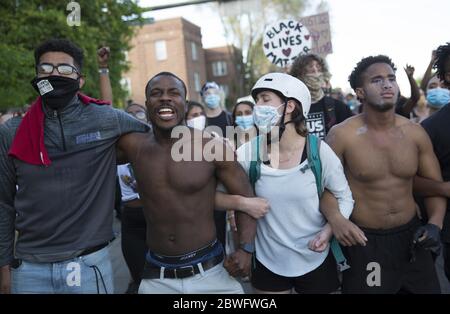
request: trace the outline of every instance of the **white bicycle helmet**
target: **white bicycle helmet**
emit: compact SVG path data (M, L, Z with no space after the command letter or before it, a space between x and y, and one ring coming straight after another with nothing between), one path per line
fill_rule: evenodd
M260 91L265 90L272 90L281 93L284 97L296 99L302 106L303 112L303 116L306 118L310 109L311 103L311 97L310 93L308 89L304 83L298 79L288 74L282 73L268 73L260 78L255 84L251 93L256 102L256 96Z

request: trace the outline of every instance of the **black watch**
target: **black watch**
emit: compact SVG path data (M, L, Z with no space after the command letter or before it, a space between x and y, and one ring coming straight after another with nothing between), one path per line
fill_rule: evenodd
M255 245L253 243L249 243L241 242L239 246L239 248L246 252L250 254L253 254L255 251Z

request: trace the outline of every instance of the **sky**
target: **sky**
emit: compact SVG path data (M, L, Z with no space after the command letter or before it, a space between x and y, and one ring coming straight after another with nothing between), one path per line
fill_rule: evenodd
M332 76L331 82L334 87L340 87L345 91L351 91L347 79L358 61L370 55L385 54L392 58L397 67L397 78L403 95L409 96L410 90L406 75L403 69L406 64L410 64L415 67L415 78L421 78L429 63L432 50L438 46L450 41L450 0L429 0L425 1L409 0L325 0L330 16L333 53L328 56L327 60ZM193 5L177 8L154 11L148 14L158 20L180 16L201 27L203 46L206 48L227 45L216 3L207 3L199 5ZM186 2L182 0L140 0L139 4L144 7ZM300 16L305 16L317 13L316 9L321 0L309 0L307 8Z

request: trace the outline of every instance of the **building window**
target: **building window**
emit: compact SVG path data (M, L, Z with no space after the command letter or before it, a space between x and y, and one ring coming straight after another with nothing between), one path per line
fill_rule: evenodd
M198 55L197 46L195 42L191 42L192 59L193 61L198 60Z
M201 88L200 77L199 73L195 72L194 73L194 80L195 90L198 92L200 92Z
M160 40L155 42L155 48L156 60L160 61L162 60L166 60L167 58L166 40Z
M227 74L227 63L224 61L218 61L212 63L212 68L213 76L217 77L220 76L226 76Z

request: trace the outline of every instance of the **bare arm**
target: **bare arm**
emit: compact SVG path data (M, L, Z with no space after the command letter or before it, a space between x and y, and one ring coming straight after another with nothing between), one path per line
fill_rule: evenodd
M411 90L411 96L403 105L401 109L403 113L409 116L410 113L416 105L420 98L420 90L413 76L414 72L414 67L410 66L411 65L406 65L405 69L404 69L407 75Z
M229 193L239 195L246 197L253 197L254 194L248 178L244 170L236 160L236 156L227 143L222 145L224 156L232 156L234 157L233 161L229 161L225 158L222 159L226 161L215 161L217 179L222 182ZM251 256L253 256L240 248L225 260L224 266L232 276L247 276L250 274L251 266ZM237 221L238 235L240 243L246 243L253 244L256 233L256 220L245 213L241 211L236 213Z
M347 246L356 245L358 244L365 245L367 239L361 229L349 220L344 217L339 209L339 205L337 200L329 190L325 190L320 200L320 210L329 223L335 237L342 245ZM336 126L331 129L326 138L326 142L330 146L341 161L344 166L344 143L341 141L346 138L344 137L345 133L340 135L342 126Z
M436 50L433 50L432 52L432 56L429 64L423 76L420 86L424 93L426 92L428 83L432 76L432 69L436 59Z
M235 159L234 161L216 161L216 176L224 185L229 193L246 197L254 197L254 194L248 178L244 170L236 160L234 153L232 155ZM253 243L256 231L256 220L251 217L247 214L241 211L237 213L237 222L239 233L240 242ZM224 144L224 150L231 150L228 146Z
M418 147L419 147L419 162L418 175L430 179L440 182L442 182L442 177L440 167L437 158L434 153L431 141L422 126L414 125L416 130ZM425 204L429 218L428 222L442 228L443 221L446 210L446 198L434 196L434 197L425 197Z
M340 212L337 199L327 190L325 190L320 200L320 211L330 223L338 219L344 218ZM330 130L326 137L325 141L332 149L338 157L343 164L343 146L340 140L339 131L339 127L334 126Z
M140 146L138 144L139 138L143 134L139 133L129 133L121 136L118 141L116 147L116 154L117 164L124 164L129 162L136 153L136 148Z
M217 191L216 194L215 201L216 209L223 210L233 209L245 212L252 217L256 219L263 217L267 213L269 209L269 205L268 201L262 198L256 197L250 198L239 195L232 195Z
M108 101L112 104L113 100L113 96L111 84L109 74L108 66L108 62L110 54L110 50L109 47L101 47L97 52L99 68L100 68L99 78L101 99Z
M414 189L414 193L418 195L423 197L436 196L442 196L450 198L450 181L446 182L443 182L417 176L414 179L414 183L413 187Z

